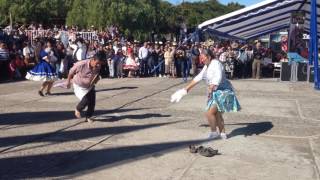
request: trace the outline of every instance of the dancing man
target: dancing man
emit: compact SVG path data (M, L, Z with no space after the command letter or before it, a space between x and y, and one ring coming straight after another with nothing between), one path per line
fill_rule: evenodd
M71 88L71 78L73 82L73 86L75 94L79 99L80 101L76 107L75 111L75 115L77 118L81 118L81 111L87 107L86 116L86 122L93 122L92 116L94 112L96 99L95 85L100 78L99 74L101 68L101 64L105 59L105 54L100 50L95 56L88 60L84 60L76 63L70 70L67 81L67 88Z
M231 83L226 79L224 69L222 64L216 59L214 57L211 51L205 49L202 53L204 58L205 65L200 73L193 79L191 83L184 88L177 91L171 97L171 102L179 102L183 96L187 95L187 94L197 83L203 79L205 79L208 86L208 98L206 111L206 116L211 129L208 139L214 139L220 137L225 140L227 137L224 126L224 120L221 113L228 112L236 112L240 110L240 106L232 87Z

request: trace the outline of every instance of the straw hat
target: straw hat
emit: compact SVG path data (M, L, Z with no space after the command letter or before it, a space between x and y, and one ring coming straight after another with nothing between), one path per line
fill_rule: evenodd
M205 43L204 41L204 46L208 47L214 45L214 41L210 39L208 39Z

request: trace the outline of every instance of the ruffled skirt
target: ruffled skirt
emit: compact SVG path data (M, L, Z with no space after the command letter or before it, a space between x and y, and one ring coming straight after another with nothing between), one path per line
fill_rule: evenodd
M58 79L55 68L51 66L48 62L42 60L41 62L36 65L33 69L28 72L27 71L26 79L34 81L54 81Z
M208 101L206 110L207 109L208 111L212 106L216 106L219 112L236 112L240 110L242 108L241 107L234 91L229 81L225 80L218 88L216 91L212 92L211 97Z

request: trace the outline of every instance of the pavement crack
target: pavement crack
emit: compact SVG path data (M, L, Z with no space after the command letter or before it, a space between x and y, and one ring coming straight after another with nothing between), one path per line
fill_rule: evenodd
M312 139L310 138L308 138L308 141L310 148L312 156L312 158L315 164L315 168L316 174L318 180L320 179L320 170L319 168L320 166L315 157L316 157L314 151L315 148L313 146Z
M199 157L195 156L194 156L191 161L183 171L180 176L175 179L181 180L184 179L185 176L190 169L193 165L198 158L199 160Z

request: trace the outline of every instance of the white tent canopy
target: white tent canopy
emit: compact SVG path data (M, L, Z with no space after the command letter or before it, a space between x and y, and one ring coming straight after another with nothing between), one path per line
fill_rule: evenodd
M310 26L310 22L311 0L266 0L259 3L239 10L204 22L198 26L201 29L209 29L223 33L226 35L236 37L245 40L261 36L266 34L284 29L288 29L290 25L291 16L292 12L299 11L304 11L306 16L304 25L306 32L309 32ZM320 31L320 0L317 0L317 10L318 14L317 21L317 27L319 33Z

